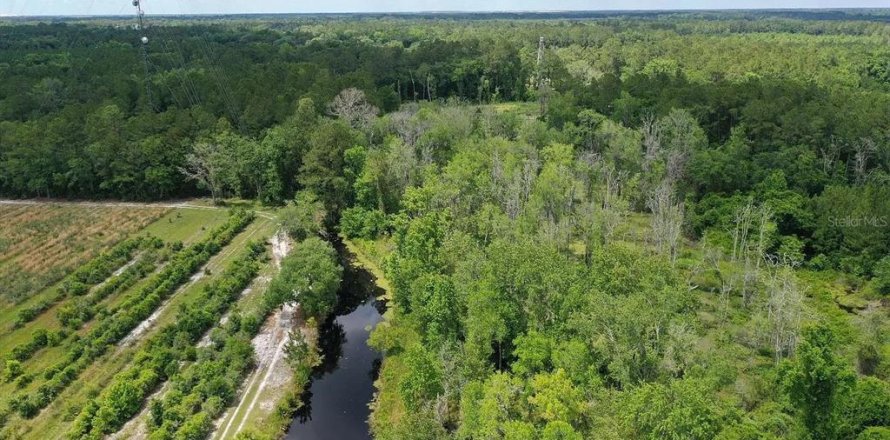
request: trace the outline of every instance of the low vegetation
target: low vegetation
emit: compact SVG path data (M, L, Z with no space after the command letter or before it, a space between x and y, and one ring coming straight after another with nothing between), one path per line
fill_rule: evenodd
M92 400L82 412L69 434L69 438L94 438L117 431L124 423L139 412L145 399L157 386L179 369L179 363L193 361L200 370L186 370L184 374L194 371L200 371L212 380L192 384L197 387L203 385L216 390L216 399L211 396L191 395L189 388L182 389L181 376L176 376L178 386L167 397L178 395L189 400L179 411L158 412L155 405L152 409L152 417L166 432L166 436L156 435L156 438L174 438L174 434L186 438L206 436L213 420L225 406L226 400L234 394L237 382L218 382L228 377L207 369L209 363L198 360L194 345L224 314L256 275L259 267L256 260L266 251L261 243L251 243L244 256L231 263L220 277L214 279L193 302L180 309L174 323L162 329L136 354L128 369L116 376L114 380L97 399ZM192 409L199 404L204 411L193 413ZM235 377L229 377L229 381L236 381L240 376L240 372ZM239 353L246 353L242 345ZM241 359L242 364L250 360ZM196 379L200 376L189 376Z
M215 230L204 240L180 251L174 255L162 271L155 275L149 283L129 297L117 308L115 313L105 317L95 324L86 335L72 342L64 359L53 366L44 374L46 380L35 392L15 394L9 402L10 408L26 418L34 417L38 412L54 400L56 396L76 379L80 373L96 359L133 330L140 323L151 315L157 307L196 271L248 224L254 219L252 213L236 211L227 223Z
M80 264L84 264L125 237L141 229L166 212L165 208L84 207L68 205L45 205L37 206L0 204L0 221L4 226L0 232L0 280L5 287L0 295L0 300L8 305L21 302L57 281Z

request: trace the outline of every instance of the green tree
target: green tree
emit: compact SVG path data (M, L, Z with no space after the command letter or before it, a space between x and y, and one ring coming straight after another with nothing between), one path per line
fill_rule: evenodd
M646 384L635 390L628 397L628 407L624 416L633 437L649 439L712 439L722 430L726 412L722 403L712 394L706 383L701 380L684 378L664 384L656 383Z
M294 239L300 241L304 240L310 237L323 235L324 231L324 221L326 217L326 212L323 204L313 192L305 190L297 193L295 200L280 211L279 217L282 227L287 234Z
M853 438L869 426L890 426L890 384L876 378L867 376L857 378L854 385L844 392L839 400L837 421L839 425L837 432L839 438Z
M401 378L399 384L399 391L406 405L410 410L415 411L442 392L442 370L438 361L429 350L420 344L415 344L407 348L403 356L406 372Z
M328 242L316 237L310 237L296 244L291 254L282 261L282 269L269 286L269 301L274 305L290 302L297 302L306 315L320 320L328 316L335 307L343 269L338 263L336 251Z
M532 416L546 423L557 422L580 424L584 407L584 400L580 391L571 383L564 370L559 369L552 373L543 373L535 375L531 381L532 394L527 398L532 408Z
M805 330L804 339L798 348L796 357L790 361L786 360L781 369L781 380L794 406L800 411L804 424L815 438L824 439L834 438L837 433L837 410L840 397L852 384L853 376L840 357L835 354L836 342L834 332L823 324Z
M541 437L542 440L582 440L583 438L582 434L578 432L568 423L564 421L555 421L547 423L543 430Z
M330 215L336 215L349 199L349 193L348 182L344 174L344 152L349 148L359 143L359 138L354 131L342 122L338 121L325 121L318 126L309 139L309 147L304 157L298 178L301 185L319 195L327 210Z

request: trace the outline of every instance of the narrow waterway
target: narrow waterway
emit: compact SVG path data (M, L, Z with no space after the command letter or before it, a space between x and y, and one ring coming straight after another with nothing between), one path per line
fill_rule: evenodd
M381 320L385 305L374 298L380 294L368 272L350 267L347 261L343 261L344 275L337 309L332 317L320 327L319 344L325 361L314 371L311 382L303 396L304 406L297 412L286 436L288 440L326 440L331 439L354 440L371 439L367 422L370 414L369 404L373 396L373 382L376 378L380 363L380 355L366 344L371 329ZM346 253L340 249L341 255Z

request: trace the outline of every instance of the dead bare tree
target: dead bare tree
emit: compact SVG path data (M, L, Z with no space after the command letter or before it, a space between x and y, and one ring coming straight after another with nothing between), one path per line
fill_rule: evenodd
M784 357L792 355L797 345L804 308L803 300L804 296L803 290L799 285L792 269L799 263L780 257L772 256L766 259L768 263L765 279L765 284L767 296L765 311L769 325L768 334L771 347L773 349L776 363L780 362Z
M534 159L527 159L523 161L522 174L520 180L520 186L523 201L527 201L530 197L533 186L541 166L540 160Z
M674 182L680 181L684 175L686 166L694 151L705 146L707 142L707 138L696 120L687 110L674 109L657 121L658 129L659 149L664 151L658 154L664 158L667 178Z
M868 176L868 163L872 155L878 151L877 144L870 138L862 138L854 145L855 153L853 159L853 169L855 178L858 185L864 184Z
M612 166L603 168L604 182L602 194L602 208L601 219L603 242L608 243L613 237L617 229L624 221L629 209L629 203L621 197L621 186L627 179L627 170L616 171Z
M752 220L752 213L754 209L753 204L750 202L743 207L736 210L734 217L734 227L732 232L733 240L733 245L731 257L731 262L736 262L743 253L747 251L747 242Z
M720 283L718 294L719 295L720 313L721 317L725 318L729 309L729 300L737 279L733 270L733 265L720 265L725 257L720 247L712 246L706 241L702 242L702 262L703 270L710 270L716 275Z
M396 138L390 145L386 160L387 164L387 170L390 174L392 183L394 181L400 192L410 186L416 181L421 167L415 149Z
M823 172L826 174L831 174L834 168L841 150L841 141L835 137L832 137L828 146L820 148L820 153Z
M390 126L403 141L412 148L416 146L418 141L429 129L431 125L429 121L417 117L416 114L419 108L416 104L412 103L403 106L399 111L395 112L390 115Z
M668 371L676 377L682 377L685 371L694 363L694 359L696 352L695 346L698 339L694 331L688 324L673 322L669 324L666 334L664 355L661 362L663 368Z
M330 115L338 117L352 127L358 129L367 129L371 124L379 112L379 110L368 102L364 92L356 88L347 88L339 93L328 106L328 111Z
M757 282L761 263L765 257L765 252L769 237L769 233L772 226L772 211L766 206L755 207L751 201L737 210L734 217L734 227L732 232L733 240L733 245L731 261L734 263L741 262L742 266L741 294L745 305L751 305L753 289ZM752 240L750 236L752 228L756 225L756 235Z
M668 254L672 263L676 261L682 228L684 205L681 201L676 200L670 180L665 180L654 190L647 201L647 206L653 214L652 221L652 238L658 252L664 254Z
M761 205L757 211L758 231L758 236L756 244L756 259L755 268L760 269L760 264L766 254L766 249L768 237L772 223L773 215L773 211L769 206Z
M537 159L531 158L523 160L521 168L509 170L505 168L504 162L499 153L495 152L492 156L491 183L490 190L510 220L515 220L523 210L530 197L532 188L540 167L540 163Z
M643 119L641 129L643 137L643 144L645 151L643 166L644 172L649 172L651 168L652 163L657 160L661 146L661 141L660 126L654 116L650 115Z
M229 177L230 168L228 164L232 160L222 144L214 142L202 142L194 145L192 152L186 155L185 167L180 167L179 171L189 180L193 180L210 191L213 202L218 203L223 196Z

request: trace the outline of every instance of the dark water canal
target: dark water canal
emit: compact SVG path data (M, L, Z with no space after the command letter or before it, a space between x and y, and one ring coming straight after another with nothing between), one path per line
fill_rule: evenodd
M376 299L381 293L368 272L351 266L348 262L345 249L340 249L344 271L338 305L334 315L320 327L319 344L325 360L313 373L312 379L303 396L304 407L298 411L285 438L289 440L356 440L371 439L367 422L370 412L368 405L373 398L373 381L377 378L381 356L366 344L371 330L381 320L385 305Z

